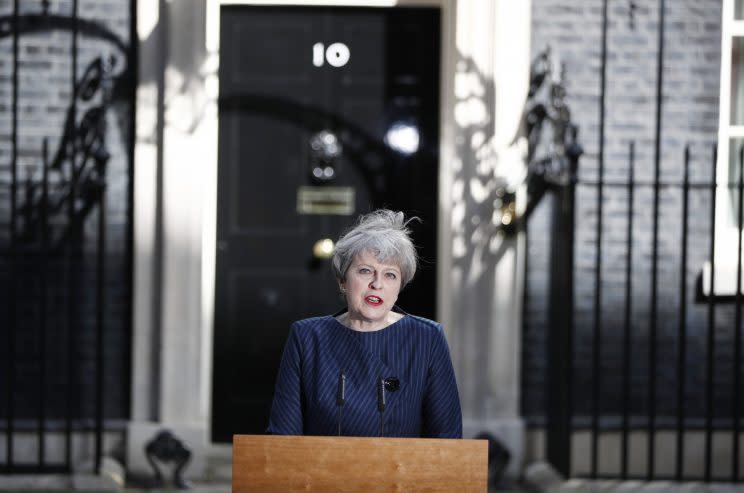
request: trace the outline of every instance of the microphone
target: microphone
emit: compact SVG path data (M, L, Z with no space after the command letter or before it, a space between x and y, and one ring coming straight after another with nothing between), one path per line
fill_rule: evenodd
M385 379L379 376L377 386L377 396L378 410L380 414L380 437L384 437L384 423L383 414L386 406L385 385Z
M345 385L346 377L343 371L339 375L337 387L337 393L336 402L337 406L343 406L345 403Z
M338 415L337 419L338 421L338 436L341 436L341 432L342 410L345 403L345 385L346 377L343 371L341 371L338 378L336 400Z

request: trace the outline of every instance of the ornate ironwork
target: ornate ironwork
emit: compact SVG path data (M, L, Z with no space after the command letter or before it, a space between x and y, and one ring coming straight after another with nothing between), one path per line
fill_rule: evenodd
M156 487L164 485L163 475L157 463L172 463L176 466L173 471L173 485L180 489L190 489L190 484L187 480L183 479L182 474L192 455L191 450L177 437L170 430L162 430L156 434L154 438L145 445L145 453L148 462L153 469L155 478L154 479Z
M524 219L528 217L548 189L557 186L564 186L575 179L572 172L572 163L576 162L584 152L578 141L578 127L571 121L571 113L566 101L566 90L564 85L565 67L562 66L559 78L555 80L550 48L548 47L533 60L531 67L530 84L524 115L524 128L528 142L527 164L528 170L526 181L528 198Z
M95 290L85 286L85 296L93 299L95 339L95 392L93 405L95 433L95 468L99 469L102 452L103 408L103 367L105 284L107 166L110 155L106 142L106 120L110 109L124 109L125 114L118 115L124 142L130 146L132 137L128 112L133 100L133 75L130 49L126 42L102 23L77 17L77 3L73 2L71 15L50 14L50 2L42 0L38 12L20 14L17 1L11 15L0 16L0 41L12 41L13 50L11 159L1 185L10 191L10 207L1 209L10 218L7 236L2 234L5 274L3 281L9 288L7 321L0 322L0 332L6 340L4 383L9 404L5 410L6 461L0 464L1 472L17 472L30 468L33 472L71 470L72 421L81 417L83 411L76 409L75 357L70 356L63 382L71 390L65 403L43 398L48 383L46 357L52 317L64 328L69 355L75 342L75 334L89 329L87 321L80 324L81 284L79 280L84 258L82 244L92 240L83 236L83 226L92 225L87 219L91 212L98 211L95 239ZM42 139L41 161L34 166L23 165L23 177L18 176L18 109L19 37L65 30L71 35L72 95L67 108L61 136L56 151L49 153L49 138ZM13 458L13 437L19 420L27 417L38 414L39 457L37 464L19 465ZM26 356L14 346L29 325L34 335L22 340L24 344L38 344L42 366L37 387L25 385L28 379L14 372L14 366L23 363ZM43 453L47 418L64 420L65 448L64 464L50 463ZM77 43L79 37L107 43L111 55L101 56L89 62L81 76L77 78L77 61L81 51ZM44 288L41 293L21 293L21 274L38 279ZM40 313L38 321L21 320L20 313L30 307ZM67 306L59 307L48 300L56 288L63 296ZM39 392L40 410L29 408L25 403L33 392ZM19 383L24 383L22 392L13 392Z

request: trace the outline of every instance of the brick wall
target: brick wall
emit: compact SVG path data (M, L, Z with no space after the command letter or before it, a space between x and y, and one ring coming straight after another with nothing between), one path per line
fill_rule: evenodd
M21 420L38 416L42 360L47 371L46 412L52 418L65 416L69 404L76 417L94 416L95 372L96 249L98 208L95 202L75 240L62 239L71 230L66 204L50 216L52 253L42 256L38 221L18 216L17 253L12 271L10 264L10 194L12 147L13 91L13 37L0 37L0 252L0 295L3 301L0 307L0 358L1 364L0 395L6 396L8 368L5 363L14 355L14 416ZM130 281L129 192L131 175L129 126L131 121L131 98L127 99L128 83L121 76L129 71L126 51L130 41L131 2L118 0L80 0L77 7L79 22L76 79L80 79L96 57L101 57L108 71L110 85L94 91L90 100L78 96L75 124L78 128L89 110L105 104L103 141L110 156L106 166L106 208L104 372L105 414L111 418L126 418L129 412ZM49 158L53 158L62 144L66 118L73 98L72 67L72 37L69 20L73 14L73 1L20 1L21 25L35 25L41 28L20 33L17 112L18 207L27 205L26 182L41 183L43 141L48 138ZM65 159L58 170L50 170L50 186L56 199L63 195L60 190L69 190L70 162ZM17 321L13 348L7 344L10 310L15 310ZM8 23L13 13L13 0L0 0L0 16ZM7 416L7 399L0 397L0 418ZM47 325L45 345L41 343L44 317ZM42 310L44 294L47 299L47 311ZM8 274L15 271L15 282ZM46 10L46 19L38 18Z
M577 197L575 244L575 410L585 417L591 410L592 364L597 236L597 188L586 183L598 179L602 0L533 0L532 54L550 46L554 60L563 64L569 105L585 151L580 163ZM660 174L662 182L681 183L685 145L691 147L691 181L710 181L712 148L717 138L720 65L721 2L717 0L683 0L666 3ZM635 177L638 182L649 183L654 175L659 2L622 2L609 2L604 165L604 177L609 183L628 180L628 145L635 141ZM626 274L628 190L623 187L605 187L602 218L601 304L601 410L603 415L616 416L623 410L620 398ZM663 416L673 416L676 410L678 340L682 195L680 187L662 187L659 201L657 342L659 363L657 371L657 411ZM533 424L544 419L549 253L550 199L544 200L530 221L523 363L523 412ZM647 411L649 330L650 322L653 188L645 184L635 187L632 244L631 413L643 417ZM689 417L703 417L708 307L695 299L697 281L703 262L709 258L710 193L702 189L690 192L688 255L685 276L687 291L686 411ZM717 307L715 401L715 417L730 417L733 307L729 304Z

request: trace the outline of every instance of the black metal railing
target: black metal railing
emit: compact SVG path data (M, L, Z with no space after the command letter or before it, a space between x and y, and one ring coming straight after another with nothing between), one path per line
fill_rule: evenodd
M78 0L72 0L70 16L49 14L49 1L40 2L41 12L21 12L19 0L14 0L12 15L0 16L0 42L9 37L12 44L12 59L9 158L8 166L0 166L0 217L7 234L0 234L0 278L8 289L0 313L5 312L0 327L3 338L2 399L0 405L0 436L5 439L4 459L0 462L0 473L72 472L75 453L73 442L77 433L92 433L94 468L100 470L104 432L123 428L107 425L105 382L109 330L107 286L113 283L107 267L107 238L109 229L106 194L108 183L107 111L117 102L128 106L132 121L134 102L133 53L125 42L101 24L79 18ZM61 134L55 153L50 154L50 137L42 138L39 162L19 158L19 106L23 104L19 76L23 69L18 45L22 36L56 29L70 33L70 85L72 93ZM89 62L80 74L81 37L104 40L119 50L119 56L100 56ZM124 269L116 272L115 284L126 291L125 296L131 301L130 247L126 247ZM131 203L132 125L130 121L126 149L128 198ZM35 461L19 451L20 436L35 436ZM49 454L51 438L62 441L63 454ZM125 69L114 72L115 61L124 59ZM131 215L126 240L131 246ZM134 8L129 29L134 33ZM52 93L65 88L49 88ZM128 331L128 315L123 319Z
M553 353L549 374L558 371L547 382L554 390L548 389L548 457L555 466L568 475L633 479L718 480L741 481L740 460L742 381L742 256L744 174L744 144L737 151L737 165L727 183L717 183L717 157L714 146L708 165L710 179L690 180L691 146L687 146L681 154L682 177L680 181L662 180L656 174L651 181L636 180L635 143L628 144L627 180L583 180L574 172L555 205L551 286L551 306L560 306L560 310L551 310L550 348ZM579 406L573 398L574 374L582 356L576 354L574 320L577 309L573 299L575 267L574 195L582 189L594 191L598 200L603 200L602 190L621 189L626 192L625 215L624 273L623 300L615 300L614 308L620 315L622 323L607 323L616 313L602 303L602 290L594 288L591 357L591 388L588 405ZM638 190L649 190L654 204L661 195L679 197L679 237L673 240L680 246L676 252L665 252L678 260L679 282L676 288L676 352L673 362L661 360L658 348L661 340L669 341L672 335L660 333L661 315L669 316L673 310L661 307L658 296L649 295L647 319L644 323L633 317L634 289L633 265L639 236L651 239L650 269L642 282L648 282L651 293L660 288L660 254L658 245L662 216L660 203L654 206L650 232L637 230L635 202ZM724 203L719 196L724 193L733 198L735 225L736 247L727 252L736 257L736 284L731 293L716 282L717 235L716 209ZM606 412L600 404L609 394L604 390L609 376L599 363L602 358L602 336L621 327L621 367L618 406L620 416ZM689 266L690 220L701 216L708 228L704 255L709 263L708 277ZM582 470L571 464L572 440L580 430L590 434L588 469ZM700 334L705 346L697 353L704 357L702 376L694 380L690 377L688 340ZM613 452L599 445L602 436L617 436L620 452L620 467L601 470L602 456ZM702 434L701 473L689 473L687 438L692 433ZM644 472L632 471L630 436L639 433L644 437L646 452ZM642 351L630 341L642 335L648 361L643 372L633 370L632 363ZM718 473L714 473L714 433L731 443L728 452L716 452ZM673 471L661 471L656 460L662 455L675 456ZM655 438L662 432L674 432L674 447L661 447ZM658 377L674 368L675 375L664 380L677 384L673 392L659 385ZM593 246L595 254L601 250L607 228L597 228ZM602 285L601 253L595 256L594 277L597 286ZM643 405L633 402L632 385L641 386L646 393ZM691 406L691 397L693 386L703 398L703 406ZM698 203L708 204L708 211L693 210L690 205L693 195ZM659 406L659 402L672 395L673 405ZM669 298L675 288L665 285L664 292ZM692 309L705 316L690 317ZM596 203L595 210L602 215L602 208ZM729 353L723 350L729 345L734 347ZM549 395L564 396L557 401ZM555 416L568 416L557 422ZM724 329L731 333L724 338Z
M547 317L531 313L528 298L525 315L546 326L544 413L547 459L566 476L719 481L740 481L742 400L742 246L744 147L737 149L726 184L717 179L719 167L716 145L695 144L664 151L669 168L662 174L663 110L666 1L659 0L653 157L638 160L635 142L627 141L627 159L613 155L610 180L605 160L608 0L602 0L602 37L599 76L598 146L595 177L587 179L577 161L563 167L564 179L529 188L551 192L552 206ZM728 265L736 268L736 288L722 293L716 280L722 252L721 238L737 238L736 245L727 245ZM718 208L731 205L736 224L721 226ZM635 4L631 1L630 18L633 26ZM673 166L671 155L675 155L679 166ZM701 275L706 261L708 277ZM576 293L579 285L592 285ZM690 445L693 436L700 445ZM586 447L575 447L583 439Z

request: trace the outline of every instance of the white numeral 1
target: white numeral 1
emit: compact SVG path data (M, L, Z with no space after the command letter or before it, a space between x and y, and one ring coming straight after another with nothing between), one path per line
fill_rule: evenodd
M321 67L324 62L324 47L323 43L315 43L313 46L313 65L317 67Z

